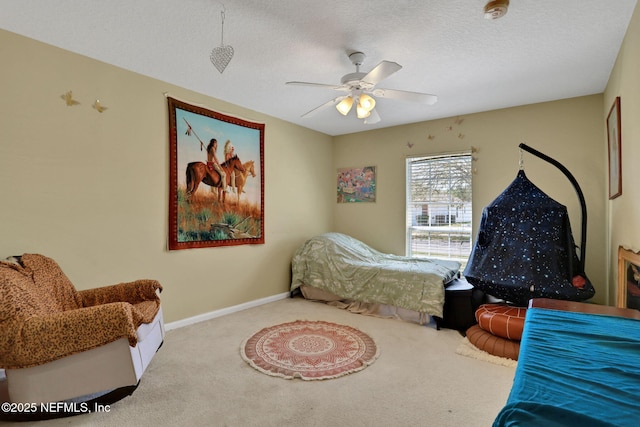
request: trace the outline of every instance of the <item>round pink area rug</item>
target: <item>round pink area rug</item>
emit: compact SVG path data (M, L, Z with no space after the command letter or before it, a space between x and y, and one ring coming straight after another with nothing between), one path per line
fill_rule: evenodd
M306 380L318 380L334 378L362 370L375 361L379 354L376 344L368 335L352 327L321 321L303 321L299 320L262 329L242 343L241 352L243 359L256 369L263 373L288 379L299 378Z

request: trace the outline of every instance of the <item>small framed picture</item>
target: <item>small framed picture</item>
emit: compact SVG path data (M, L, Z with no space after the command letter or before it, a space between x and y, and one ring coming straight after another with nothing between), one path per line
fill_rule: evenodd
M608 149L609 171L609 199L614 199L622 194L621 155L621 122L620 97L616 97L608 115L607 120Z
M622 308L628 308L640 310L640 254L624 248L620 246L618 252L618 277L617 300L617 307Z
M340 168L337 172L337 203L356 203L367 202L371 203L376 201L376 166L362 166L364 167L346 168Z

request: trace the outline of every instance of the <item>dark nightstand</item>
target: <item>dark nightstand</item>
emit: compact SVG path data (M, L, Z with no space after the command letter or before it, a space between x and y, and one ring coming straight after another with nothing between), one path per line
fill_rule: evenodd
M465 278L459 278L452 281L445 289L445 301L443 311L443 318L440 326L445 328L454 329L463 332L476 323L475 314L476 309L484 302L484 292L474 288Z

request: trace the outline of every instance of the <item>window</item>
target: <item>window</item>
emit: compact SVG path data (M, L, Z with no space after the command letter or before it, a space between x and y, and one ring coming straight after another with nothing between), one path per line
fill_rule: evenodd
M407 245L406 252L408 256L422 258L439 258L459 260L465 266L471 250L472 198L472 159L469 153L447 155L412 157L406 160L407 183L406 220Z

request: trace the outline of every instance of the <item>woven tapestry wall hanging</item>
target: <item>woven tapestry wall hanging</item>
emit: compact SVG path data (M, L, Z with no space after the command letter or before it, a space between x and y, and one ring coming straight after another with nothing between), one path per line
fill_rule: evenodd
M169 110L170 175L169 196L169 250L264 243L264 124L252 122L223 114L167 97Z

